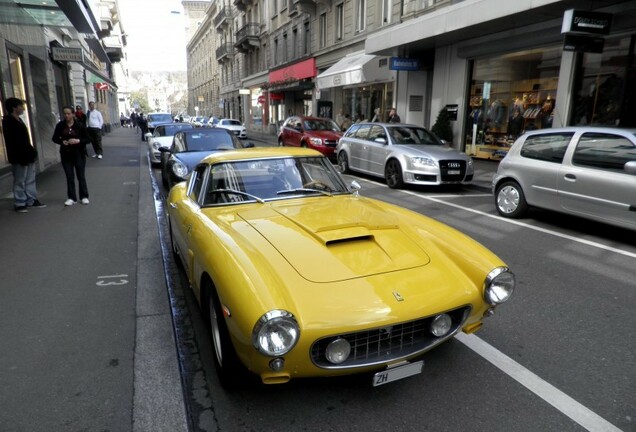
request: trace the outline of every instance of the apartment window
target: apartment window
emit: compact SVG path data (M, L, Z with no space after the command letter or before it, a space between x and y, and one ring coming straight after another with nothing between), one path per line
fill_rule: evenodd
M288 37L287 33L284 33L283 36L283 44L282 48L283 56L283 62L287 62L289 60L288 57Z
M391 22L391 0L383 0L381 1L382 7L382 25L385 25Z
M274 39L273 62L271 63L276 64L278 63L278 39Z
M320 15L319 22L319 48L323 48L327 45L326 44L327 18L326 13L324 13Z
M360 32L365 30L366 22L366 0L357 0L356 17L356 31Z
M336 40L342 40L344 32L344 3L342 3L336 6L336 17L335 15L336 23L336 35L335 33Z
M292 33L292 58L295 59L299 57L298 48L298 30L297 28L293 28Z
M311 44L310 25L308 20L304 24L304 37L305 35L304 42L304 55L308 55L310 52Z

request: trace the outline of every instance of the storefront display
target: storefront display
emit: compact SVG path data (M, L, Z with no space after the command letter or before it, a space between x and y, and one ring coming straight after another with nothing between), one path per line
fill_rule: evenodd
M503 158L514 141L524 131L551 127L556 94L560 61L560 47L554 47L507 54L499 57L474 60L469 102L466 135L466 152L478 158L498 160Z

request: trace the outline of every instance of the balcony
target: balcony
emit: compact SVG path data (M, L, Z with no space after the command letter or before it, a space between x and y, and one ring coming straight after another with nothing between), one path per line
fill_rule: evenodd
M239 29L236 33L236 41L235 46L239 52L245 53L259 48L260 44L259 36L260 34L260 24L256 23L248 23Z
M110 36L103 39L103 43L104 49L110 61L114 63L121 61L124 55L123 50L122 43L119 36Z
M214 16L213 21L215 27L219 32L230 23L232 16L232 10L230 6L226 6L221 8L220 8L219 12Z
M230 43L224 43L216 49L216 59L219 63L223 63L229 60L233 57L234 53L234 46Z
M245 11L249 5L253 4L254 3L253 0L233 0L233 3L236 7L238 9L241 11Z

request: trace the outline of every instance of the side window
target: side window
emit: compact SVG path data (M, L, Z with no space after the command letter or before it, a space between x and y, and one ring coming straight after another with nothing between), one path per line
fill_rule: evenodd
M185 151L185 149L183 139L183 135L181 134L177 134L179 135L175 135L174 142L174 153L177 153Z
M354 124L347 130L344 136L348 137L355 136L356 133L360 126Z
M526 158L551 162L557 163L561 163L573 135L573 133L557 133L553 134L544 134L529 136L524 142L520 151L521 156Z
M189 196L193 201L198 202L202 189L206 170L208 165L201 165L193 172L192 177L190 181L191 183Z
M355 133L355 138L364 139L364 140L368 139L370 128L371 130L371 125L361 125L357 130Z
M599 133L584 133L576 147L572 161L574 165L594 168L612 171L618 171L623 172L625 163L632 161L636 161L636 147L631 141L624 137L618 135Z
M371 141L375 141L376 138L384 138L386 141L387 137L384 128L381 126L376 125L372 126L370 130L368 139Z

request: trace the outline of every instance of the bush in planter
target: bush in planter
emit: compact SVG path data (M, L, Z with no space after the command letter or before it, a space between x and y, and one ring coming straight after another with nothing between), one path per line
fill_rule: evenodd
M431 130L432 132L440 138L450 143L453 138L453 134L449 115L445 106L440 111L437 117L436 121Z

